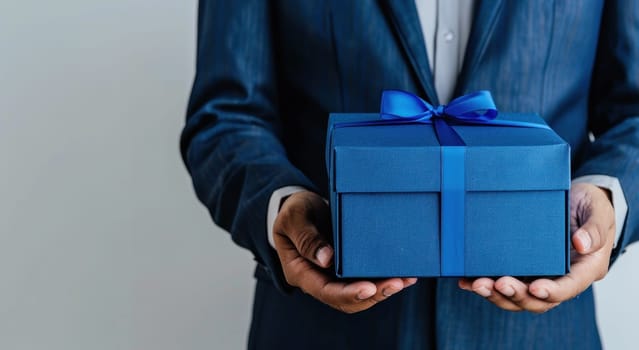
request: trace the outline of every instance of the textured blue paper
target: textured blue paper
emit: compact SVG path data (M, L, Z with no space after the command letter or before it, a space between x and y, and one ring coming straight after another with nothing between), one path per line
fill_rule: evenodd
M329 171L337 274L344 277L428 276L559 275L566 273L569 265L568 242L568 214L567 193L570 183L569 146L551 130L509 127L454 125L455 130L467 145L465 149L465 171L462 175L465 182L465 202L459 220L464 220L464 242L448 242L441 235L439 221L442 177L441 148L431 125L358 126L333 129L332 124L377 119L379 114L333 114L330 118L326 160ZM464 250L460 260L450 261L453 257L440 257L440 244L452 244ZM542 119L534 115L501 113L499 119L544 123ZM444 265L464 267L442 272L441 258L448 259Z

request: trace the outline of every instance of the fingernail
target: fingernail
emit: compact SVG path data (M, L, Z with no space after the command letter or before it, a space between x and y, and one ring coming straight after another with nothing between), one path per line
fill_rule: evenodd
M362 300L368 299L369 298L374 295L374 292L370 293L372 292L369 290L361 290L357 295L357 299Z
M509 285L507 285L500 289L500 293L504 295L504 296L511 297L515 294L515 290Z
M386 288L382 290L382 295L386 297L389 297L397 293L397 290L394 290L390 288Z
M472 289L471 284L466 281L462 279L458 280L458 287L463 290L468 291L472 291Z
M483 286L482 286L473 291L475 291L475 292L483 297L490 297L492 293L491 292L490 290Z
M332 253L332 248L329 246L324 246L318 250L316 254L316 258L320 264L320 265L324 266L328 266Z
M580 230L577 234L578 239L580 240L583 247L586 250L590 248L592 243L590 236L586 231Z
M533 295L540 299L545 299L549 297L549 294L547 290L542 288L539 289L531 293L533 294Z

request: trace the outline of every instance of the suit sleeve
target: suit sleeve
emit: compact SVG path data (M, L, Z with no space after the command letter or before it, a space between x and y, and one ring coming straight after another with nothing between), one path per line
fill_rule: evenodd
M199 6L196 74L187 110L187 117L180 144L183 159L191 175L195 191L199 199L208 209L215 223L230 233L234 242L250 250L259 264L265 267L278 287L283 290L287 289L277 254L268 243L266 229L268 200L275 189L287 186L299 186L312 190L316 188L305 175L290 163L279 137L278 101L272 25L268 0L250 0L234 1L201 0Z
M602 19L597 56L591 85L589 127L597 139L588 145L585 160L578 168L575 175L580 176L600 174L616 177L620 183L627 201L628 213L619 241L612 255L613 262L622 253L629 244L639 239L639 2L631 0L606 1Z

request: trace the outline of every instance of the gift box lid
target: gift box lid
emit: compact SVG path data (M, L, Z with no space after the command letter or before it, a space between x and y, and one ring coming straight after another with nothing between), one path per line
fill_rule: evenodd
M339 192L440 192L441 160L441 147L432 124L377 125L340 127L339 123L348 123L380 119L378 114L331 114L329 121L326 161L331 181L331 190ZM465 171L465 191L559 190L568 190L570 186L570 146L553 131L548 129L486 125L451 125L466 144ZM542 118L534 114L518 114L500 113L497 120L510 120L545 124Z

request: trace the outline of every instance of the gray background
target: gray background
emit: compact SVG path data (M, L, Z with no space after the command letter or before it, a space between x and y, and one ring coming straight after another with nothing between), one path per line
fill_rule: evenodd
M253 282L251 256L231 243L229 236L213 226L206 212L196 201L178 153L178 138L193 73L196 1L155 0L72 1L0 0L0 349L236 349L244 347L250 313ZM627 342L639 321L639 307L633 296L639 295L639 280L631 268L639 262L639 250L632 248L597 287L600 328L608 349L632 349Z

